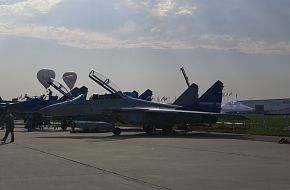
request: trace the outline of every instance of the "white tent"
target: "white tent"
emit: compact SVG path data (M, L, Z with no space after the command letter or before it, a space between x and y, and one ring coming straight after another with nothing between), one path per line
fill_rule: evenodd
M231 101L233 102L229 102L222 106L222 108L221 108L223 113L233 113L231 112L237 113L241 113L250 112L254 111L254 109L243 104L237 101Z

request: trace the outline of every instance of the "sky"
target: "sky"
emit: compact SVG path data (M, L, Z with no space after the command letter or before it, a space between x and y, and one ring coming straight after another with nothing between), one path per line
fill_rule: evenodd
M290 0L284 0L168 0L0 0L0 96L4 99L10 99L28 93L32 95L40 95L46 92L45 88L39 83L36 76L39 69L48 68L55 70L57 80L63 83L62 78L63 73L67 71L75 71L78 75L76 86L87 86L90 94L104 92L87 76L92 69L107 76L124 91L136 90L140 92L150 88L156 97L169 96L172 100L180 95L187 87L179 68L184 67L191 83L198 83L200 95L217 80L221 80L224 84L226 93L237 94L239 99L290 98ZM228 97L227 101L237 97Z

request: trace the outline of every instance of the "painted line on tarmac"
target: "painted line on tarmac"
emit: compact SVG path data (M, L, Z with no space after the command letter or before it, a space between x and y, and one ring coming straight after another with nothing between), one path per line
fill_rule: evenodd
M173 189L159 185L154 184L146 181L131 177L125 175L112 171L101 168L88 164L78 161L68 158L52 153L41 150L31 147L16 143L14 143L14 144L23 148L29 149L35 151L54 157L58 158L71 162L76 163L76 164L90 168L91 168L104 172L104 173L119 177L125 180L148 186L149 186L154 189L167 190L173 190Z

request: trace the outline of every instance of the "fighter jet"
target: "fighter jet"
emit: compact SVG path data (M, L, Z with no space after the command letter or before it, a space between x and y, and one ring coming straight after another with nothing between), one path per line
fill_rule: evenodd
M200 99L200 101L195 102L190 105L184 106L166 104L146 101L126 96L119 90L110 79L92 70L89 75L89 77L108 91L111 95L111 99L105 99L101 97L99 99L89 100L80 100L81 96L69 101L52 105L42 108L39 112L45 116L79 116L83 115L98 118L102 118L103 121L114 124L120 123L134 125L139 125L143 126L143 130L148 133L152 133L156 129L161 129L166 133L172 132L173 126L177 124L180 125L185 125L205 123L215 123L219 117L231 117L225 114L220 114L221 107L223 83L221 81L217 81ZM119 135L121 132L121 128L115 127L113 131L114 135ZM201 111L195 111L201 109Z
M49 105L55 104L56 103L63 102L69 99L72 99L82 94L84 99L85 98L87 94L88 90L87 87L84 86L80 88L76 87L70 91L68 91L65 87L55 80L51 79L47 82L57 90L63 94L63 97L62 97L58 99L57 98L47 99L46 100L45 95L32 97L29 97L25 100L14 103L6 107L13 113L17 116L24 117L28 114L31 114L36 112L40 109Z
M0 115L5 114L6 114L7 107L18 102L18 99L16 100L17 99L13 100L9 101L11 100L2 100L1 96L0 98Z

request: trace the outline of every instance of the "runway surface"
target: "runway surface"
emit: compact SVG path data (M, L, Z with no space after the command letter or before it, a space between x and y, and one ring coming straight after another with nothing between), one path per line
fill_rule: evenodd
M118 136L114 136L110 133L71 133L64 131L45 130L44 132L34 132L28 133L18 125L15 134L16 138L15 143L8 143L0 146L0 189L11 190L41 190L62 189L66 190L79 189L116 189L120 190L153 189L173 189L177 190L186 189L264 189L290 189L290 146L277 144L279 137L255 137L243 135L208 133L197 132L185 135L165 136L158 134L148 135L141 132L125 132ZM4 137L4 131L0 131L0 135Z

